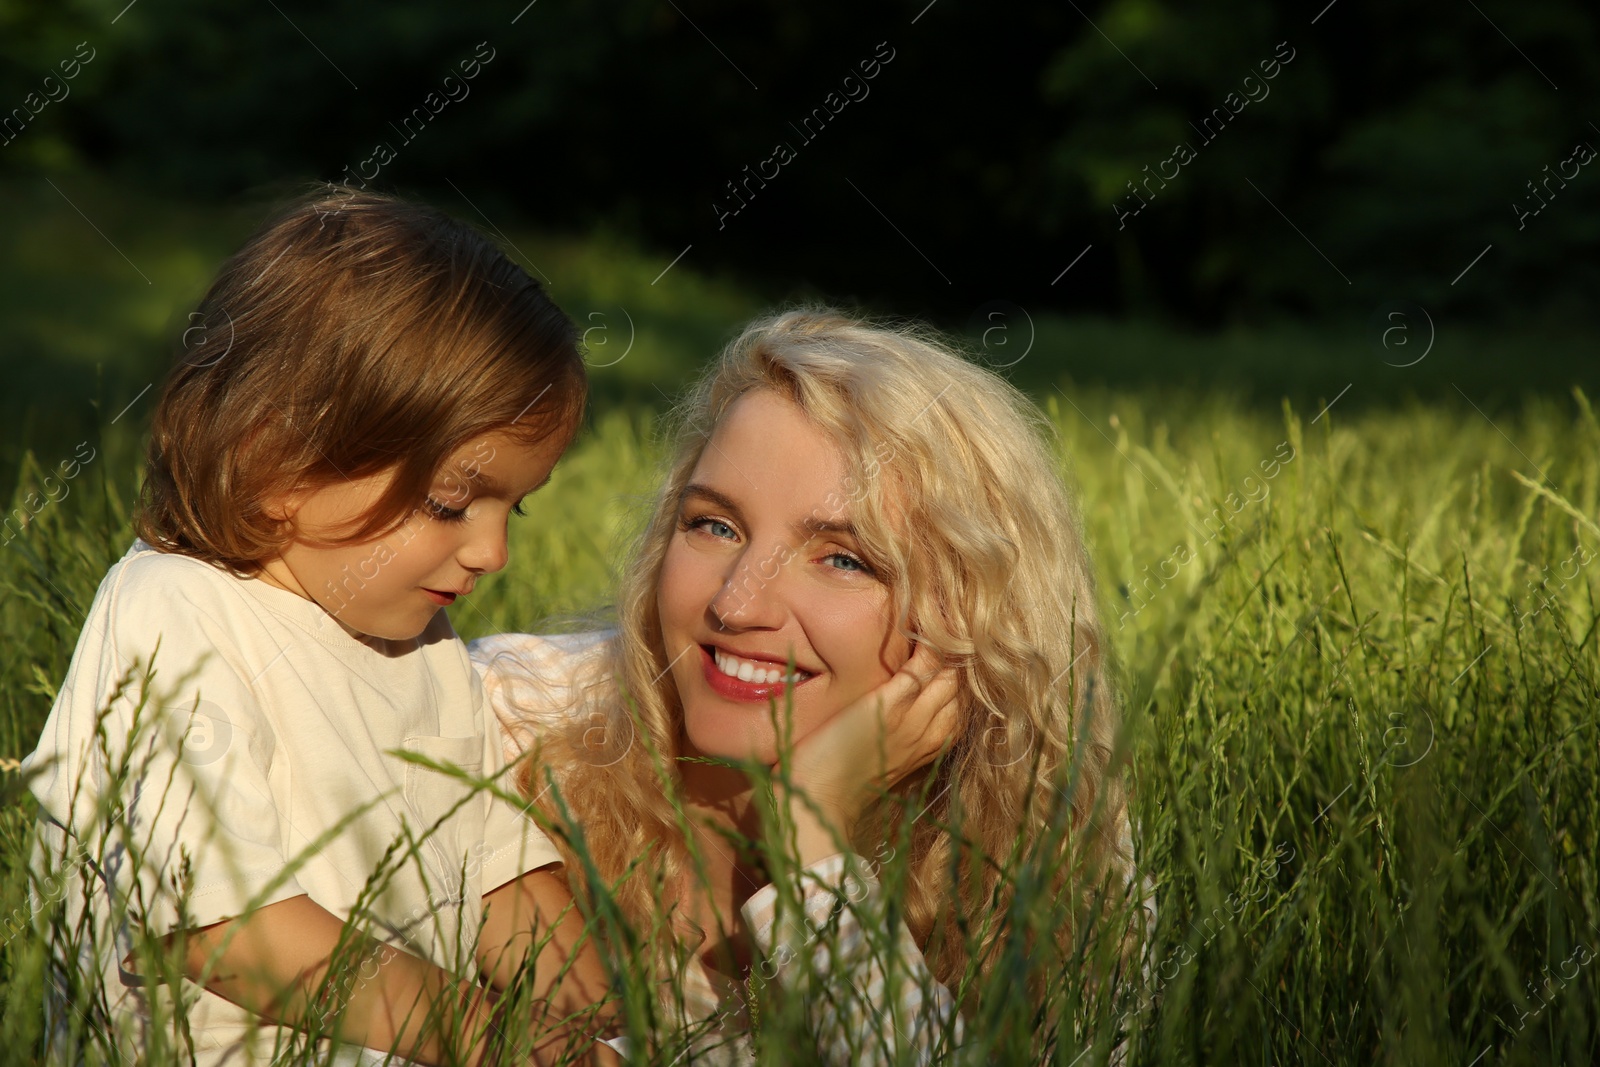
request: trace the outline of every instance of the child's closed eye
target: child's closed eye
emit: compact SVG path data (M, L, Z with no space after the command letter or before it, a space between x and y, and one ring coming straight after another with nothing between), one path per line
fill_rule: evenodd
M466 508L454 508L441 503L430 496L426 498L425 506L434 518L446 522L462 522L466 516Z

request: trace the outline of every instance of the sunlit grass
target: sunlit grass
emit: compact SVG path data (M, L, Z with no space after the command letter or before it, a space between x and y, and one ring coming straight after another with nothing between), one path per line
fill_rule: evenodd
M1531 402L1493 424L1466 405L1387 410L1263 413L1224 398L1071 389L1045 403L1089 525L1105 617L1126 676L1138 855L1156 885L1160 917L1146 990L1151 1002L1086 1001L1074 966L1020 940L1014 968L973 989L973 1031L995 1062L1032 1062L1053 1033L1053 1062L1098 1062L1120 1027L1131 1036L1131 1063L1592 1063L1600 1049L1593 951L1600 946L1600 753L1595 555L1600 554L1600 430L1583 397ZM600 418L514 528L511 565L451 612L463 635L550 628L601 607L658 473L659 450L648 415L620 412ZM0 554L4 756L31 749L101 574L127 546L133 450L118 441ZM37 1047L44 944L28 922L4 942L4 1030L10 1055L27 1059ZM0 913L30 917L24 844L32 819L26 796L13 796L0 819L5 867ZM759 1051L765 1062L810 1062L800 1014L777 1009ZM646 976L618 959L631 1018L675 1048ZM1051 929L1053 901L1028 897L1024 927ZM1030 968L1051 979L1043 1005L1019 995Z

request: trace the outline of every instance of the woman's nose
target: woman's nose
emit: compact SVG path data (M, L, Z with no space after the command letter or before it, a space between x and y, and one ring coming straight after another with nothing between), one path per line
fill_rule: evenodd
M723 631L775 628L783 623L785 609L780 585L784 565L789 554L783 546L778 546L755 558L749 551L742 555L708 607L715 624Z

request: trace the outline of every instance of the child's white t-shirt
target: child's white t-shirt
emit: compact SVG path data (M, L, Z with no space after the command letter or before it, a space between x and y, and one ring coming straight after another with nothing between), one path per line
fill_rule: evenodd
M176 991L125 971L120 964L134 943L124 907L114 908L107 890L132 903L132 920L157 935L216 923L257 906L303 894L344 920L365 892L373 936L446 967L469 973L484 893L560 857L553 845L515 805L482 789L475 794L449 776L389 754L399 748L483 777L505 769L500 735L464 646L441 610L423 634L409 642L353 637L317 604L257 579L242 579L197 559L156 551L139 540L101 582L38 747L22 768L44 810L41 839L66 877L52 881L74 915L88 896L91 924L103 940L97 956L77 961L101 972L111 1013L135 1046L146 1046L153 997L168 1014ZM186 980L181 990L199 1064L264 1062L287 1033ZM110 834L96 827L96 813L121 803ZM123 761L127 784L113 797L107 771ZM375 896L367 879L384 863L392 872ZM181 878L189 885L180 916L176 885ZM499 775L500 788L515 793L510 773ZM57 1012L86 1011L87 1005L56 1006Z

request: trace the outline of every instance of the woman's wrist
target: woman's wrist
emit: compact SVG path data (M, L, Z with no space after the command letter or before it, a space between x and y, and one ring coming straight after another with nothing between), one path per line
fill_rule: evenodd
M787 787L780 784L775 792L780 807L786 807L793 834L794 858L800 866L808 866L822 859L848 849L854 823L859 814L859 806L842 802L830 795L807 792L802 786Z

